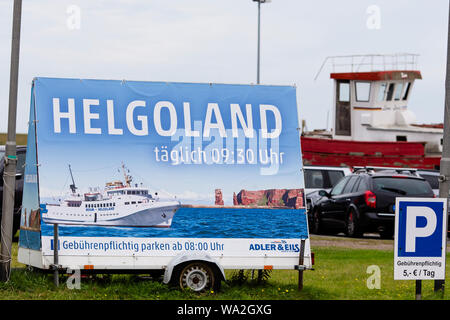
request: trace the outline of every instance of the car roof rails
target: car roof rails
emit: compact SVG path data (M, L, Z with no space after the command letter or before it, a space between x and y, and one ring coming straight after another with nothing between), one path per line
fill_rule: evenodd
M399 174L403 174L406 172L411 173L409 174L417 175L417 170L419 169L412 168L408 168L388 167L368 166L354 166L353 169L353 173L363 173L361 172L368 173L372 173L386 171L393 171Z

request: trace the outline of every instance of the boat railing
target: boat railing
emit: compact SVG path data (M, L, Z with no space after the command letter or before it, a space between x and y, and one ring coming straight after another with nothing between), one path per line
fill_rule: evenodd
M406 53L398 53L394 54L371 54L351 55L329 56L325 58L321 66L314 79L316 80L327 63L331 63L332 73L357 72L393 71L399 70L404 71L413 70L417 70L418 66L418 54Z

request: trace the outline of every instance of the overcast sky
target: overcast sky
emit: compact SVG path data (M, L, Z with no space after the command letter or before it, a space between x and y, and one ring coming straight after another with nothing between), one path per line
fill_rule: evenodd
M23 0L17 127L17 132L27 132L31 81L36 76L52 77L165 81L234 83L256 83L257 16L257 3L250 0L173 0L169 1L157 0L52 0ZM324 1L274 0L261 6L261 84L297 84L297 100L308 129L325 128L328 110L332 107L332 81L328 78L331 68L328 64L315 82L314 78L325 58L332 55L411 53L419 54L419 66L424 80L418 80L411 96L409 108L416 113L418 123L435 123L443 121L444 93L448 20L448 1L399 0L393 1L360 0ZM0 132L6 132L8 103L12 18L12 0L0 0Z

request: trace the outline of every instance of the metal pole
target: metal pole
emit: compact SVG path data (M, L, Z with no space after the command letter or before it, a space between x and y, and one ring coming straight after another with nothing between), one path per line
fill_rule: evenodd
M0 280L5 282L9 280L10 271L11 255L13 222L16 170L16 164L17 160L16 151L16 121L18 81L19 56L20 48L20 37L22 2L21 0L14 0L11 55L10 76L9 104L8 121L8 127L7 140L5 150L5 162L3 178L3 189L1 231L1 245Z
M417 300L421 300L422 288L422 280L416 280L415 295L415 299Z
M257 53L257 84L260 84L260 14L261 0L258 0L258 34Z
M445 92L445 102L444 123L443 146L442 157L440 163L439 195L440 198L447 198L447 200L449 196L450 182L450 38L449 40L450 32L450 12L449 15L449 19L447 39L447 64L446 69ZM445 280L435 280L434 285L434 290L435 292L440 290L444 293Z
M54 284L57 288L59 285L59 257L58 255L59 243L58 224L54 224L54 239L53 243L54 257L54 261L53 265L54 271Z
M298 285L298 289L300 292L303 288L303 268L304 260L305 244L305 240L303 239L301 239L300 249L299 258L299 266Z

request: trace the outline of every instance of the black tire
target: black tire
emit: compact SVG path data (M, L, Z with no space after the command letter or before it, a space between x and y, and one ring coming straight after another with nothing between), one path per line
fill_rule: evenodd
M323 230L322 224L320 220L319 211L318 209L314 209L312 213L312 218L311 233L316 234L320 234Z
M387 229L379 232L380 236L380 238L385 239L392 239L394 234L394 230L390 229Z
M177 279L178 284L181 289L187 289L191 290L195 292L204 292L208 290L213 289L217 290L220 285L220 278L216 275L215 271L209 264L202 262L197 261L189 263L183 267L181 269L179 273L177 273Z
M358 220L356 213L352 208L348 213L347 217L345 230L345 234L350 237L360 237L362 234L361 228L360 228Z

